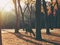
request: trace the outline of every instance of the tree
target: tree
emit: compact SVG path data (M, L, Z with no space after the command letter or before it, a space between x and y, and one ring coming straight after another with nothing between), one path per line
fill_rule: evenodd
M25 4L26 4L26 8L24 9L24 13L28 8L29 14L28 15L29 15L29 20L28 20L28 23L25 24L26 32L29 32L32 33L35 36L34 32L32 31L32 25L31 25L31 16L32 16L32 5L31 2L32 0L27 0L27 1L25 1ZM27 3L26 3L27 2Z
M19 16L17 10L17 0L13 0L14 5L15 7L16 19L16 24L15 29L15 33L18 33L19 31L18 32L19 28Z
M28 24L30 29L32 30L31 21L31 8L29 7L31 2L31 0L27 0L27 4L25 0L26 8L24 10L25 13L26 9L28 9L30 18L29 19L28 23L30 24Z
M60 12L60 0L56 0L57 8L58 8L56 12L57 20L57 26L59 29L60 25L60 19L59 21L60 17L60 14L59 16Z
M45 14L45 22L47 31L45 32L48 34L50 34L50 32L47 19L48 19L47 7L46 4L45 0L43 0L43 6Z
M51 19L50 17L51 21L51 28L53 28L54 16L53 17L54 13L53 15L54 9L55 4L53 4L53 0L51 0L51 13L52 11L51 15Z
M42 25L40 23L41 19L40 21L41 9L41 0L36 0L36 16L35 14L36 20L36 38L37 40L41 40L42 39L41 34L41 29L40 25Z
M0 45L2 45L2 38L1 34L2 22L2 17L0 12Z
M20 4L20 0L18 0L18 11L20 9L22 17L22 20L23 24L22 22L23 26L23 31L24 29L24 12L22 12L22 8Z

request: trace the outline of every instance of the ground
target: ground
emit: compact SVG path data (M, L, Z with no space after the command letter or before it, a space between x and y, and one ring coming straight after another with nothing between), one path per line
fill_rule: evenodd
M40 41L35 40L35 36L28 34L30 33L26 34L24 33L26 32L21 29L18 31L21 33L14 33L14 29L2 29L2 44L5 45L60 45L60 29L58 29L50 30L51 34L50 35L46 34L46 29L43 29L41 30L42 34L42 39L44 40ZM33 30L35 34L35 29L33 29Z

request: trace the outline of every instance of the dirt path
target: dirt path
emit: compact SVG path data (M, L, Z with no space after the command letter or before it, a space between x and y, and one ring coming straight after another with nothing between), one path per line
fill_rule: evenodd
M25 34L25 32L21 30L20 29L20 33L17 33L17 34L13 32L15 31L10 29L10 30L5 29L7 30L3 30L2 33L2 41L3 45L60 45L60 29L57 29L51 30L51 35L48 35L44 32L46 32L45 29L42 29L42 36L43 40L41 41L39 41L35 40L35 36L34 38L33 34L31 38L30 34Z

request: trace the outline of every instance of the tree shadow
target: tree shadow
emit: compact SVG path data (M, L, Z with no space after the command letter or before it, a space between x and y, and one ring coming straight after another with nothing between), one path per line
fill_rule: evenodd
M22 36L23 38L23 36L26 37L33 39L36 39L34 37L25 35L20 33L17 33L7 32L13 34L17 36ZM18 35L18 34L19 34L20 35Z
M57 42L60 42L60 40L56 40L56 39L50 40L50 42L52 41L54 44L58 44ZM55 35L50 33L50 34L47 34L48 36L52 36L53 39L54 37L59 37L60 38L60 36L59 35ZM46 33L44 35L46 35ZM48 40L48 39L45 39ZM59 44L60 45L60 43ZM54 41L54 42L53 41ZM56 43L55 42L56 42Z
M9 33L14 35L20 39L25 40L27 42L28 42L38 45L43 45L37 42L31 41L33 40L27 39L28 38L26 37L33 39L35 38L28 36L27 36L20 33L13 33L9 32ZM24 38L25 36L26 38ZM19 35L18 36L18 34L19 34Z
M55 45L60 45L60 44L59 44L55 42L50 41L43 39L42 40L42 41L54 44Z
M38 43L41 42L46 42L56 45L60 45L60 44L59 44L55 42L43 39L41 40L36 40L35 38L28 36L24 35L20 33L19 32L19 36L18 33L14 33L8 32L14 35L20 39L25 40L27 42L28 42L38 45L42 45L42 43ZM30 40L32 39L35 40L35 41ZM27 38L31 38L31 39L27 39ZM38 42L34 42L37 41L38 41ZM25 38L24 39L24 37L25 37Z
M51 33L50 35L58 37L60 37L60 35L59 35L55 33Z
M60 35L56 33L49 33L51 34L46 34L49 35L59 37L60 37ZM45 34L47 33L42 33Z

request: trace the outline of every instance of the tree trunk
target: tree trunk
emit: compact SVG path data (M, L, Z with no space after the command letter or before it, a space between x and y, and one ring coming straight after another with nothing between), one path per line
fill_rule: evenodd
M1 26L0 28L0 45L2 45L2 41L1 30Z
M22 8L20 4L20 0L18 0L18 7L19 7L21 12L22 18L23 29L24 31L24 13L22 12ZM18 10L19 10L19 9L18 8Z
M41 19L40 21L41 9L41 0L36 0L36 16L35 14L36 20L36 38L37 40L41 40L42 39L41 34L41 30L40 23Z
M47 34L51 34L50 33L48 22L47 20L48 18L47 8L45 0L43 0L43 6L45 14L45 22L47 31L46 32Z
M16 24L15 29L15 33L18 33L19 31L18 32L19 28L19 17L17 11L17 2L16 1L18 0L13 0L14 5L15 7L16 19Z
M2 45L2 38L1 34L2 22L2 17L0 12L0 45Z
M56 15L57 13L57 27L60 28L60 0L56 0L57 6L58 9Z

